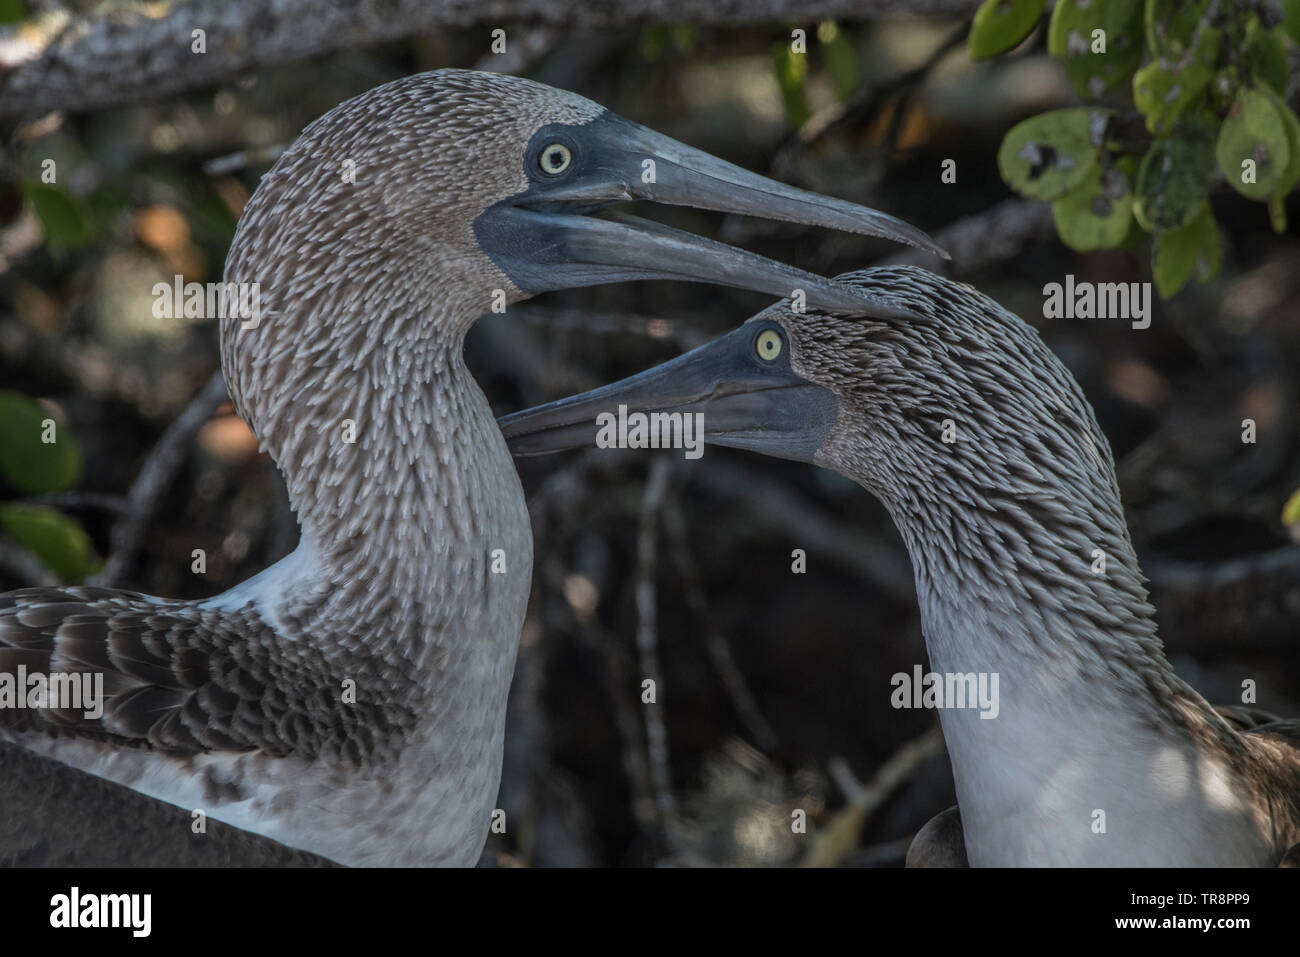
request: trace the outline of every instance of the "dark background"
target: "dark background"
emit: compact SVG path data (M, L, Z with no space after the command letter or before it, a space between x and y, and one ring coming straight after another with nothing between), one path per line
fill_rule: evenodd
M512 700L502 798L508 833L490 839L486 862L501 864L899 864L914 829L955 799L931 713L891 709L889 676L926 662L906 554L882 509L860 488L816 468L711 448L694 463L675 453L573 453L520 463L535 525L535 585ZM1075 102L1062 73L1037 41L992 63L972 64L961 41L963 17L840 22L834 32L813 22L731 28L648 24L592 29L500 24L522 49L511 70L584 95L666 134L783 181L883 209L925 228L955 252L949 274L980 288L1034 324L1081 382L1115 451L1132 534L1161 611L1162 636L1179 672L1215 702L1238 702L1242 680L1256 680L1260 707L1300 715L1300 557L1279 517L1300 479L1296 407L1300 350L1300 243L1269 231L1265 209L1219 187L1213 209L1224 229L1223 274L1156 306L1151 328L1135 332L1125 320L1042 320L1045 282L1150 280L1147 252L1077 255L1058 243L1047 206L1014 198L993 162L1004 132L1022 117ZM486 24L246 71L231 81L146 103L33 115L5 125L4 183L0 183L0 386L46 401L81 443L85 462L77 493L47 499L84 524L100 557L114 553L112 531L142 464L219 365L215 325L152 318L150 287L178 272L195 281L217 280L239 211L278 147L336 103L390 79L439 66L494 67ZM480 322L467 342L467 361L500 414L628 375L731 328L768 303L766 297L699 286L643 283L548 295ZM116 584L166 596L203 597L225 590L293 549L297 532L275 471L227 405L184 440L175 479L164 484L134 550L108 568ZM829 276L896 252L873 240L688 211L640 211ZM62 186L83 206L88 235L71 249L49 241L18 188L56 157ZM782 96L780 54L795 24L810 31L803 94ZM46 574L0 533L0 590L31 584ZM791 834L791 810L806 810L814 837ZM207 575L190 574L191 549L208 551ZM641 681L657 677L657 705L641 704ZM241 151L228 173L205 170L208 161ZM807 550L808 573L791 574L791 549ZM957 160L957 184L939 183L941 161ZM1244 417L1258 422L1257 444L1240 442ZM859 791L884 769L891 789Z

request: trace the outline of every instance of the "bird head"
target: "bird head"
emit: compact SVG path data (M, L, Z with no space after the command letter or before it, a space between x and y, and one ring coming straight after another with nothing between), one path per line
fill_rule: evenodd
M1075 491L1090 503L1117 498L1109 449L1076 382L1031 327L980 292L915 267L881 267L844 274L835 280L890 303L907 319L888 316L847 317L813 308L798 309L786 298L754 316L732 332L664 364L602 388L504 417L498 421L514 455L525 456L596 444L600 413L701 413L705 442L821 465L854 479L903 512L938 497L969 504L971 496L1068 494Z
M312 321L329 323L330 307L360 305L374 321L398 298L464 328L493 307L551 290L639 279L672 279L708 282L785 295L801 288L810 303L856 316L893 308L825 279L741 250L654 223L598 214L613 204L643 201L759 216L896 239L944 254L922 231L874 210L789 187L741 169L611 113L591 100L518 77L461 70L440 70L394 81L347 101L311 124L268 172L243 213L227 263L227 281L259 282L270 312L286 313L301 303L328 300ZM419 338L412 329L387 330L388 339Z

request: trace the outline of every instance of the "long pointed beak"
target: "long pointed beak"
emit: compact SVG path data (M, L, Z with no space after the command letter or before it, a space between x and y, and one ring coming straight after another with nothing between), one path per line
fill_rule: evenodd
M646 418L640 423L646 429L685 427L683 416L699 416L690 434L711 444L751 450L775 457L811 462L838 417L839 401L831 391L792 372L787 355L782 362L763 362L754 348L756 336L772 324L752 321L733 332L670 361L601 388L502 417L497 421L513 455L519 458L584 447L611 447L635 416L667 415L658 423Z
M479 243L518 287L528 293L636 279L671 279L708 282L789 297L801 291L808 306L852 316L908 317L907 309L800 269L676 229L630 217L596 218L589 214L612 203L640 200L761 217L889 238L946 255L924 232L876 210L791 187L745 170L607 112L587 125L540 131L535 140L561 137L572 154L572 166L551 179L533 170L529 189L489 208L473 224Z

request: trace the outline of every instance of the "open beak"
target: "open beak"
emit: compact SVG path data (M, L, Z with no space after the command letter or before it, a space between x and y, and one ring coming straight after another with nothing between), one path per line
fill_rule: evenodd
M554 140L568 149L572 160L562 173L549 177L530 167L530 188L486 209L473 223L478 243L521 290L530 294L559 289L639 279L671 279L714 283L787 297L801 289L809 306L851 316L906 318L909 312L861 291L733 247L656 223L625 216L598 218L590 214L613 203L641 200L754 216L889 238L947 256L925 233L895 218L868 208L791 187L745 170L608 112L586 125L543 128L533 139L542 144Z
M752 320L731 333L649 370L603 387L506 416L497 420L513 455L523 457L576 448L620 446L634 415L660 415L658 422L647 418L641 423L645 430L677 430L683 437L700 438L711 444L746 449L775 457L811 462L838 417L838 399L831 391L798 375L790 367L788 346L778 361L761 360L755 346L759 333L776 327L775 322Z

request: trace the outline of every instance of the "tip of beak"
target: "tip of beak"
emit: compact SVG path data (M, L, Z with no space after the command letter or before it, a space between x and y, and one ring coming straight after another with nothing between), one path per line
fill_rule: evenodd
M944 260L951 261L951 254L926 233L909 225L908 230L910 235L897 237L903 241L916 247L932 253Z

